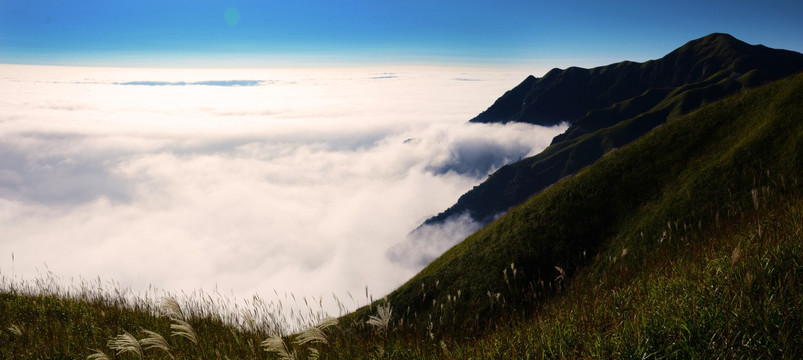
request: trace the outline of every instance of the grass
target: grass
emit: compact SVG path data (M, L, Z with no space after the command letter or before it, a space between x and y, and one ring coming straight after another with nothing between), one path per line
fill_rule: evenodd
M727 219L727 225L712 226L702 230L671 230L665 238L662 233L645 235L657 245L651 256L638 256L622 251L619 257L599 260L608 264L605 273L580 270L565 293L540 306L533 317L503 328L477 340L455 346L452 352L460 358L792 358L803 356L803 345L796 340L803 336L803 300L800 287L803 277L803 201L797 193L791 198L778 199L756 211L746 208L743 214Z
M300 333L319 324L328 324L322 310L309 307L303 312L277 300L269 302L256 297L235 305L233 300L222 295L197 292L180 296L163 292L152 292L136 295L111 282L83 282L67 287L54 274L47 274L30 282L0 277L0 358L32 358L65 359L85 358L94 354L104 353L110 358L127 358L126 355L143 353L145 358L219 358L218 354L224 354L230 358L269 358L260 344L269 337ZM134 339L142 349L133 351Z
M707 105L668 123L535 196L454 247L395 292L331 323L320 309L290 310L286 304L254 298L241 308L228 299L201 293L179 296L155 292L134 296L113 283L83 282L70 288L60 288L52 275L28 282L3 277L0 281L0 358L109 359L293 359L594 358L797 358L803 356L803 293L803 183L803 74Z

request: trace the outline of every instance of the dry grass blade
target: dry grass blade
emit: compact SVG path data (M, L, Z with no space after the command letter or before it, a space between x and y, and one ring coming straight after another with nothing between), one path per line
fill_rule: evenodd
M114 338L108 341L107 345L110 349L115 350L117 355L124 353L129 352L136 354L139 358L139 359L143 359L143 353L142 348L138 340L134 336L127 332L123 332L125 333L118 335Z
M14 324L13 324L8 327L8 331L18 336L21 336L22 334L21 328Z
M325 344L329 344L323 331L317 327L310 327L302 332L295 338L294 343L298 345L313 344L320 343Z
M157 333L146 329L141 329L147 336L139 341L141 346L143 346L145 350L156 349L160 349L168 353L172 359L175 357L170 353L171 349L164 337Z
M95 352L87 356L87 360L109 360L109 357L99 349L89 349Z
M177 336L186 338L192 342L197 345L198 341L197 335L193 328L190 324L185 321L178 319L172 319L172 323L170 326L172 332L171 336Z
M733 251L731 255L731 266L733 266L737 264L741 259L741 251L739 247L737 246Z
M319 324L316 327L321 330L324 330L330 327L337 326L338 322L337 318L331 317L327 317Z
M566 273L564 269L557 265L553 267L558 271L559 275L557 276L555 280L561 280L565 279L566 275Z
M294 360L295 358L294 354L289 351L286 344L282 338L278 336L274 336L265 340L260 344L264 349L267 352L275 353L282 360Z
M317 349L313 348L309 348L309 355L308 359L311 360L315 360L319 358L320 357L320 353Z
M303 345L311 343L317 343L328 344L328 340L326 339L326 335L323 330L333 326L337 325L338 321L336 318L331 317L327 317L319 324L315 326L308 328L299 334L298 336L293 342L298 345Z
M183 312L180 305L177 300L171 297L165 297L162 299L161 308L165 315L172 319L177 319L186 320L185 314Z

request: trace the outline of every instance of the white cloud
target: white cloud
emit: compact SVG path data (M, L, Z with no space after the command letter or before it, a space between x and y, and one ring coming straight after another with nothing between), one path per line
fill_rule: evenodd
M0 229L0 269L8 275L12 251L16 255L15 274L31 277L42 264L64 277L115 279L137 291L152 285L171 291L219 288L243 298L255 293L292 292L298 295L359 294L366 287L380 297L413 275L424 259L430 259L474 229L472 224L460 223L428 234L449 239L410 249L394 248L398 256L412 261L394 263L386 254L427 218L446 208L495 168L543 149L561 130L522 125L497 126L465 123L527 74L475 69L404 68L390 72L376 69L205 71L27 67L0 66ZM138 81L173 83L224 82L228 79L256 79L258 86L127 86L114 83Z
M457 216L452 216L442 223L436 224L423 224L408 234L403 240L389 248L387 255L392 262L413 269L418 269L426 265L462 240L481 228L481 224L473 220L467 212Z

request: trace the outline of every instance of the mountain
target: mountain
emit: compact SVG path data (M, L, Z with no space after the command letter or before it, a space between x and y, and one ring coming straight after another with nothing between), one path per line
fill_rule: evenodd
M589 286L602 286L617 273L616 260L629 256L637 270L658 253L670 259L681 250L705 245L711 236L694 236L695 231L716 231L731 223L743 221L753 234L747 239L727 237L729 246L747 246L763 236L782 229L753 223L752 211L773 199L779 201L800 193L803 170L803 73L701 106L688 114L675 117L658 128L532 197L456 245L387 297L399 315L440 321L446 332L458 332L465 323L481 322L502 309L522 313L536 309L536 304L556 293L582 269L603 274ZM354 315L367 317L370 309L363 309ZM803 275L803 267L797 266L793 276ZM446 307L452 315L438 320ZM764 250L756 246L756 257Z
M493 105L470 121L484 123L523 122L547 126L566 122L573 123L591 110L608 108L614 104L642 95L646 90L675 88L705 80L724 71L728 76L737 77L756 70L766 73L758 81L772 80L800 71L801 55L792 51L770 49L761 45L752 46L726 34L715 33L689 42L660 59L639 63L627 61L591 69L573 67L563 70L555 68L541 78L530 76L517 86L500 97Z
M553 69L541 78L530 77L498 99L493 105L470 121L504 123L513 121L545 125L567 122L571 125L564 133L554 138L551 146L539 154L502 167L473 189L461 196L453 206L426 221L422 226L437 225L466 214L479 223L486 224L515 205L521 203L534 194L600 159L604 155L642 136L657 126L715 100L803 71L803 54L792 51L773 49L760 45L750 45L726 34L715 33L689 42L660 59L642 63L623 62L590 69L573 67L565 70Z

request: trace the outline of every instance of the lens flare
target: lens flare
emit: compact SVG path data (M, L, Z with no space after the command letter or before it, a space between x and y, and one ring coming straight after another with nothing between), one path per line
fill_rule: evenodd
M231 26L237 25L239 23L240 19L240 15L238 10L234 8L226 8L224 12L224 18L227 24Z

